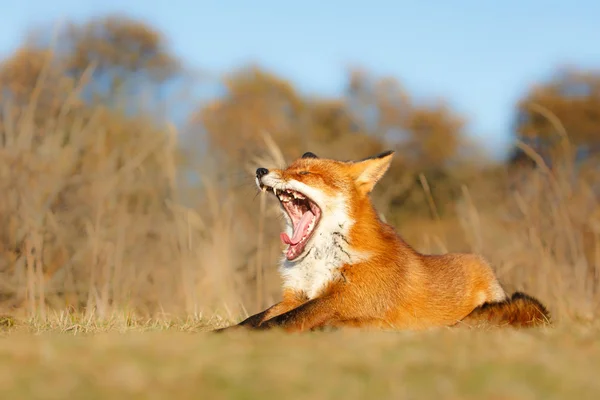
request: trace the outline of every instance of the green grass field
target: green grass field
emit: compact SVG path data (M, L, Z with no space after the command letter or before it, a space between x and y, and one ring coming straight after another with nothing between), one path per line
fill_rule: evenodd
M276 332L210 334L208 326L200 321L183 323L110 321L102 324L91 322L63 322L51 324L18 321L14 326L4 328L0 344L0 399L265 399L379 399L383 398L406 399L424 398L465 399L600 399L600 328L581 325L572 327L560 326L535 330L488 330L444 329L422 333L406 332L368 332L353 330L299 334Z

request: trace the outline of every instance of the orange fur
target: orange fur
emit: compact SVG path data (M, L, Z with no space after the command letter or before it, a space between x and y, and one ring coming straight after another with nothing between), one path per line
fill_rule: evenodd
M320 208L322 216L316 219L314 232L307 234L307 244L300 256L282 261L281 271L284 278L284 296L282 302L246 319L236 326L253 329L265 329L280 327L288 331L304 331L330 326L339 327L350 326L383 329L422 329L456 325L462 323L471 325L483 322L496 325L531 326L550 319L544 306L531 297L518 293L508 299L489 264L481 257L475 254L453 253L442 255L426 255L419 253L398 236L393 227L380 220L368 195L388 169L394 152L388 152L377 156L356 162L346 162L319 158L309 153L282 170L257 169L257 184L261 189L272 191L275 195L299 193L304 195ZM297 225L289 219L290 236ZM282 208L286 198L280 197Z

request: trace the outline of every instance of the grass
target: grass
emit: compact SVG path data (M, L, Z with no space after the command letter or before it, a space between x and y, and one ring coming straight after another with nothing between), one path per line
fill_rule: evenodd
M559 399L566 398L595 399L600 395L600 381L596 378L600 365L600 328L581 324L534 330L489 330L443 329L421 333L403 332L369 332L350 330L291 335L276 331L256 333L240 332L213 334L206 331L226 323L215 319L132 321L119 316L105 321L62 317L45 322L34 320L18 322L4 330L0 343L0 392L3 398L52 399L74 398L101 399L225 398L232 399L310 398L315 399L412 398L469 399Z

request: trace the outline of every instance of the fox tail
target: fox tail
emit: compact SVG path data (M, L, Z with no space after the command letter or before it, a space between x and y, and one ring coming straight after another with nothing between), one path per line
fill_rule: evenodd
M549 325L551 321L550 313L547 309L540 301L533 297L521 292L516 292L510 297L503 301L486 303L476 308L462 320L458 322L458 325L477 326L496 326L531 327L545 325Z

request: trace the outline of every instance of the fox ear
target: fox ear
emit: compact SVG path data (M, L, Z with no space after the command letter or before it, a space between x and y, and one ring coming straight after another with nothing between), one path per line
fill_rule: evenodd
M394 151L387 151L385 152L353 163L353 166L355 181L359 190L365 194L370 193L373 189L376 183L381 179L388 169L394 155Z
M311 152L307 152L303 154L301 158L305 159L306 158L318 158L318 156Z

